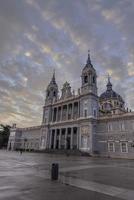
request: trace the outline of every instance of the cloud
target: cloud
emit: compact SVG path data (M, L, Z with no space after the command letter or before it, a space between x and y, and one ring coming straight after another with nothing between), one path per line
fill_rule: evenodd
M133 98L134 88L133 90L134 78L134 28L133 21L134 15L133 11L134 7L134 3L130 0L123 1L121 0L112 0L108 1L102 0L70 0L66 1L62 0L57 1L53 0L37 0L39 1L31 0L6 0L0 2L0 91L1 96L0 103L0 122L10 124L15 122L20 126L26 126L37 125L41 123L42 113L42 107L44 103L45 90L51 78L54 69L56 69L56 75L58 84L60 90L66 79L76 91L81 85L81 72L86 62L88 48L91 52L91 59L93 64L96 69L98 76L98 84L99 94L105 90L108 72L112 75L113 88L122 95L126 102L126 105L134 110Z

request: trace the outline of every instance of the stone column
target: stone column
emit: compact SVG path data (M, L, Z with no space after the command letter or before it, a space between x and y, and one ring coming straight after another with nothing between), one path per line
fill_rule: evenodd
M93 153L93 149L94 145L93 147L94 139L93 141L94 133L94 127L93 129L94 123L93 125L91 121L89 124L89 128L90 134L91 132L89 139L88 137L89 141L90 152L91 156Z
M79 149L83 148L82 147L82 129L83 128L79 127Z
M49 149L51 149L51 145L52 137L52 130L50 130L49 141Z
M45 108L43 106L43 114L42 123L45 123Z
M65 130L65 149L67 149L67 127Z
M77 104L77 106L76 119L78 118L79 112L79 102L77 102L76 106Z
M59 147L57 148L61 149L61 129L59 129Z
M56 145L57 135L57 130L55 128L54 137L54 149L56 149Z
M54 113L54 108L52 108L52 121L53 123Z
M77 149L79 149L79 128L77 126Z
M78 118L80 118L80 101L78 101Z
M74 119L74 103L72 103L72 119Z
M62 116L63 110L63 106L61 106L61 112L60 117L60 121L62 121Z
M71 128L71 137L70 148L73 149L73 128Z
M57 108L55 106L54 111L54 122L56 122L57 116Z
M69 108L69 104L67 104L67 113L66 120L68 120Z
M58 120L58 108L57 106L56 113L56 123Z
M48 127L47 131L45 144L46 149L49 149L49 137L50 131ZM42 132L42 137L44 135Z
M66 104L66 107L65 112L66 110L65 117L65 122L67 119L67 112L68 108Z
M72 105L71 108L71 120L73 117L73 104L70 105Z

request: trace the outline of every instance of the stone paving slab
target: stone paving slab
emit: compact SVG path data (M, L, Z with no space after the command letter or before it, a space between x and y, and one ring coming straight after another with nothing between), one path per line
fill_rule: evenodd
M65 176L82 179L83 180L87 181L91 181L98 182L98 183L112 186L125 188L127 189L134 190L134 175L133 177L134 172L134 168L123 168L119 166L110 166L106 168L102 166L96 168L95 165L94 167L85 169L84 168L80 170L67 171L64 173L62 173L66 175Z
M17 200L73 200L75 199L80 200L84 199L85 200L113 200L113 198L107 195L106 195L91 191L83 190L79 188L74 187L67 185L61 184L57 182L52 182L49 180L45 180L47 181L43 181L44 185L40 183L40 187L30 190L27 192L23 192L21 196L20 193L16 194L18 193L14 194L17 196L13 196L9 198L9 196L1 199L4 200L14 200L15 197L16 199ZM120 198L116 198L115 196L114 200L120 200Z
M88 200L114 200L129 199L133 200L132 196L134 196L133 191L132 185L134 185L134 181L133 177L134 171L133 172L134 161L125 160L107 159L97 159L85 157L77 157L71 156L67 157L63 155L36 154L34 153L24 153L21 155L16 152L8 152L0 151L0 200L64 200L75 200L73 199L82 200L80 199ZM67 178L71 178L71 182L64 182L64 185L61 180L57 182L50 181L50 172L51 164L55 162L59 163L60 171L61 175ZM120 181L125 186L127 183L127 187L123 187L119 183ZM115 181L118 180L118 184ZM119 173L120 169L122 171ZM107 182L105 185L105 180Z
M60 178L60 182L61 182L68 185L78 187L76 188L84 189L90 191L92 191L107 195L111 196L115 198L116 197L120 197L121 199L128 200L132 200L132 197L134 197L134 190L128 190L124 188L111 186L97 183L92 181L86 181L81 179L69 177L61 176Z

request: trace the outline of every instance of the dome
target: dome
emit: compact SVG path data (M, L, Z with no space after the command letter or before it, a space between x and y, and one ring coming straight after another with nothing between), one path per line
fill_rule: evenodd
M124 102L121 96L114 91L112 90L108 91L107 89L107 91L101 94L100 96L100 100L114 99L117 99L123 102Z
M107 90L105 92L100 95L100 101L114 99L116 99L122 102L123 104L124 102L124 101L122 97L112 89L112 85L109 78L108 77Z

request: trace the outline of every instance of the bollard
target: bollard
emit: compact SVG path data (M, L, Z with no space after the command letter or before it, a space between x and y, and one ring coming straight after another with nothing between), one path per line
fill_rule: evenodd
M54 163L52 164L51 173L51 180L58 180L59 168L59 164L58 163Z

